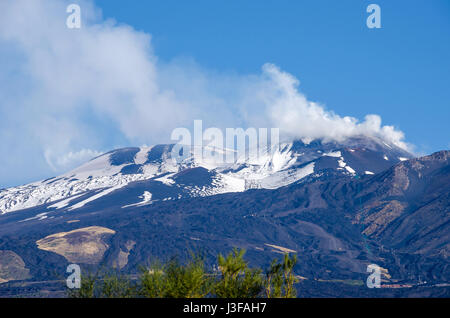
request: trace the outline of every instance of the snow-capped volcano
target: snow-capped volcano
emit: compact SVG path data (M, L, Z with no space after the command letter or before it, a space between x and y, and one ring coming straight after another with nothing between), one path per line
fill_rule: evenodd
M150 204L155 201L173 200L190 197L207 196L229 192L240 192L255 188L274 189L309 178L348 176L353 177L377 173L401 161L413 157L409 153L395 146L373 138L361 137L350 139L342 143L314 141L308 144L298 141L278 145L274 151L267 151L259 154L258 158L237 158L233 163L225 163L196 157L194 153L199 149L194 149L180 162L176 162L171 155L174 145L157 145L150 147L123 148L106 153L63 175L45 180L0 191L0 213L5 213L44 205L41 218L45 219L45 211L62 209L73 210L110 198L121 203L122 208L133 206ZM231 150L220 150L221 155ZM199 151L212 151L206 148Z

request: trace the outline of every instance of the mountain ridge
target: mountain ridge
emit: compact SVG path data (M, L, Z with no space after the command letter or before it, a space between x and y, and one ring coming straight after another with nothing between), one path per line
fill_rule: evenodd
M280 145L276 152L265 152L262 157L256 158L256 164L248 164L245 158L237 158L233 163L218 163L212 160L197 159L194 155L194 150L182 163L174 163L170 158L173 145L158 145L150 147L131 147L110 151L91 160L78 168L62 175L26 185L7 189L0 191L0 214L58 201L83 194L93 190L104 190L104 195L127 186L131 183L154 179L168 186L172 184L178 185L171 177L182 177L188 169L201 168L208 170L209 176L197 169L201 175L192 177L202 180L197 187L189 188L189 185L181 184L181 191L171 191L171 196L162 197L158 199L173 199L178 197L210 195L228 192L241 192L252 187L275 188L295 182L312 174L318 177L320 173L332 170L335 175L371 174L385 169L393 164L412 157L412 155L397 147L372 138L352 138L343 143L332 142L324 143L316 141L306 144L300 141ZM100 198L101 193L92 193Z
M97 264L81 264L85 270L92 270L97 266L118 266L123 273L133 274L140 266L156 259L167 259L177 255L182 261L190 251L201 251L210 267L214 266L217 253L226 253L234 247L246 249L249 262L266 268L269 261L284 251L297 254L299 261L294 271L305 279L302 286L315 286L306 294L320 296L394 295L400 296L429 294L431 290L438 295L450 295L449 259L450 233L450 178L449 151L442 151L424 157L401 160L386 169L373 174L365 174L366 166L357 167L355 159L346 154L354 154L363 159L372 156L385 161L385 153L359 150L355 147L338 154L327 148L313 159L319 170L295 181L274 189L250 188L240 192L229 192L204 196L187 195L173 200L159 200L157 189L174 197L178 188L211 183L211 170L198 166L183 170L169 177L170 173L155 176L165 182L152 179L136 181L91 200L106 190L100 189L84 192L72 201L58 200L0 216L0 251L11 251L22 259L30 276L29 280L51 280L55 272L63 273L69 261L65 257L67 251L82 251L84 244L98 244L103 252L94 258ZM358 286L364 285L368 264L376 264L384 269L383 283L387 286L407 286L378 293L357 286L341 288L347 282L360 282ZM42 250L37 245L44 239L66 236L70 233L79 233L74 247L66 237L62 248ZM91 228L101 228L104 233L115 233L103 238L89 234ZM357 173L352 173L340 166L341 156ZM317 151L316 145L311 145L310 154ZM297 168L309 164L308 157ZM88 203L72 208L77 204L90 199Z

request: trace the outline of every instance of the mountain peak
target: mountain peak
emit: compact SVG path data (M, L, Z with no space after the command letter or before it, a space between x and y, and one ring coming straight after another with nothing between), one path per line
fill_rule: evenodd
M264 152L255 152L257 157L251 157L249 152L244 156L236 157L234 161L228 162L218 159L233 150L215 148L206 146L200 149L194 148L179 162L172 159L173 144L161 144L148 147L130 147L113 150L97 157L77 168L60 176L31 184L0 191L0 212L5 213L47 204L49 208L62 206L66 207L79 208L119 191L125 191L130 188L140 189L138 193L126 197L122 206L140 204L143 193L150 192L152 200L146 204L160 200L173 200L190 197L212 195L230 192L240 192L253 188L275 189L293 183L325 176L329 178L362 176L375 174L413 156L409 153L395 146L374 138L361 136L348 139L341 143L334 141L327 142L316 140L306 143L299 140L289 143L283 143ZM198 153L203 154L215 153L213 157L197 157Z

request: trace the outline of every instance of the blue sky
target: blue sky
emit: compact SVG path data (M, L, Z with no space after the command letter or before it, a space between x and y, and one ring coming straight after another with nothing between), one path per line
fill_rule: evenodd
M63 173L96 155L119 147L168 142L171 130L192 124L193 119L202 119L209 125L220 127L260 126L281 127L292 137L341 137L364 131L380 134L394 142L399 141L412 144L417 155L450 148L449 132L450 104L450 2L446 0L420 1L271 1L213 0L199 1L40 0L5 0L0 3L0 173L0 188L26 183ZM69 31L66 26L66 5L78 2L82 13L82 29ZM368 29L366 8L371 2L381 6L381 29ZM368 113L380 116L367 118ZM318 114L319 121L310 121Z
M285 1L281 0L249 1L131 1L124 6L122 1L106 0L96 0L104 15L152 34L154 48L161 59L171 59L181 56L192 57L201 65L210 69L248 73L258 72L261 66L267 62L275 63L301 80L301 91L311 100L323 102L337 113L361 118L368 112L380 114L384 122L397 126L406 134L407 140L416 145L419 152L427 153L450 147L450 2L446 0L420 1ZM367 29L365 22L367 17L366 8L370 3L377 3L381 8L382 29Z

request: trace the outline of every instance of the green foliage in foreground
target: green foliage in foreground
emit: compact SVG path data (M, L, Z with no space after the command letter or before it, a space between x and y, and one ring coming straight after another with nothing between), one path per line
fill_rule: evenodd
M81 289L69 290L68 296L78 298L118 298L137 297L160 298L202 298L207 297L230 298L254 298L258 297L277 298L291 298L296 297L296 290L294 286L298 281L293 271L295 265L297 261L296 255L285 255L282 264L275 259L264 275L262 270L258 268L250 268L244 258L245 251L236 249L225 256L218 254L218 271L208 272L203 259L197 256L192 256L190 260L184 265L173 259L166 263L156 263L147 268L142 268L138 280L133 280L117 272L109 272L100 277L99 273L92 275L83 275L81 281Z
M202 298L210 294L213 288L213 280L211 276L207 274L203 260L198 257L193 257L186 265L182 265L176 260L170 260L167 264L163 265L158 264L153 266L149 269L142 269L142 273L138 285L139 295L145 297L156 298L160 297L169 298Z

